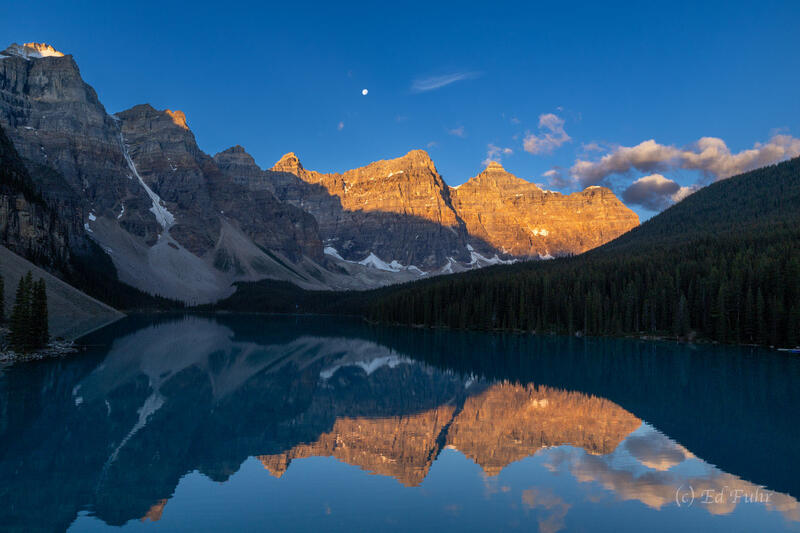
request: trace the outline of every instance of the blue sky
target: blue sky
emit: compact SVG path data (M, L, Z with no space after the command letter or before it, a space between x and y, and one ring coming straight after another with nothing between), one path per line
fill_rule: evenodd
M35 11L25 2L6 1L0 31L6 42L44 41L73 56L109 111L116 112L140 103L184 111L202 149L211 154L241 143L266 168L283 154L294 150L308 169L341 171L420 148L428 150L446 181L454 186L479 173L489 154L518 176L566 192L594 184L609 185L643 217L702 184L757 165L794 155L800 145L800 33L800 2L709 2L473 3L359 3L127 2L37 2ZM737 154L760 144L753 153ZM717 139L696 144L703 136Z

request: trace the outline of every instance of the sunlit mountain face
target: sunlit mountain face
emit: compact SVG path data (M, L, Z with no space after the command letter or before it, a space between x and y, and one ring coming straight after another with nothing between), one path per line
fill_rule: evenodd
M337 318L193 317L129 318L87 338L90 350L71 359L0 367L0 531L91 531L111 528L185 530L465 530L636 530L673 531L690 523L703 530L800 530L796 407L800 360L758 350L637 341L501 335L380 328Z

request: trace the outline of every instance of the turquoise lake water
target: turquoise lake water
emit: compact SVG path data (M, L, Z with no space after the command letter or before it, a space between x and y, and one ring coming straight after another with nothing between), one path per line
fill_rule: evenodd
M68 359L0 366L0 531L543 531L800 531L800 357L759 349L641 341L456 332L369 326L358 321L325 317L227 316L133 316L86 337L88 349Z

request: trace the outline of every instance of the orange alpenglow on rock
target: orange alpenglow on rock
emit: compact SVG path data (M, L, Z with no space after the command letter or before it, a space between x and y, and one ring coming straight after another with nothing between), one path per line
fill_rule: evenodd
M548 258L580 253L608 242L638 225L639 217L605 187L592 187L569 195L543 190L535 184L510 174L498 162L491 162L484 171L461 186L448 187L425 150L413 150L401 157L373 162L363 167L340 173L322 173L305 169L294 153L285 154L268 172L265 181L284 184L275 189L278 196L295 202L316 217L322 238L341 253L351 254L346 259L361 259L371 252L388 261L394 259L429 270L440 268L446 262L454 260L473 265L479 253L490 259L494 254L503 254L505 258Z
M373 473L390 476L407 486L417 486L425 479L433 462L443 447L456 449L479 465L487 476L495 476L509 464L534 454L546 447L568 445L583 448L588 454L607 454L612 452L627 436L641 425L641 420L611 401L581 393L531 385L525 386L502 383L489 386L486 390L467 399L461 412L452 405L444 405L411 415L390 417L342 417L337 419L330 431L320 435L316 441L298 445L282 453L256 457L274 477L282 477L292 460L316 456L330 456Z
M186 117L183 111L178 110L174 111L168 109L164 111L171 117L174 124L175 124L186 130L189 130L187 123Z
M140 519L142 522L149 521L154 522L159 521L162 516L165 506L169 499L160 499L157 503L153 504L144 516Z
M490 162L483 171L460 186L450 188L453 207L465 224L470 235L481 239L501 250L516 257L544 257L580 253L608 242L638 225L638 216L628 208L606 187L592 187L567 195L556 192L543 190L535 184L510 174L498 162Z
M9 56L14 55L26 58L60 57L64 57L65 54L56 50L51 46L45 43L39 43L32 42L21 45L14 43L1 53L4 55Z

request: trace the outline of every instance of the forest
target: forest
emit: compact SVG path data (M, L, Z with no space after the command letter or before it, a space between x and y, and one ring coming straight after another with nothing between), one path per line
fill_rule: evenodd
M800 343L800 159L794 159L709 185L607 245L575 257L497 267L418 282L386 291L365 304L364 314L372 320L391 323L487 330L511 330L591 335L647 335L680 338L700 338L722 342L794 347Z
M34 280L32 272L28 271L26 275L21 277L16 290L14 304L7 324L8 332L6 340L9 347L17 352L30 352L46 346L49 340L49 335L47 301L46 285L44 279ZM4 305L0 305L0 323L6 322ZM0 297L4 292L5 286L4 279L0 275Z

